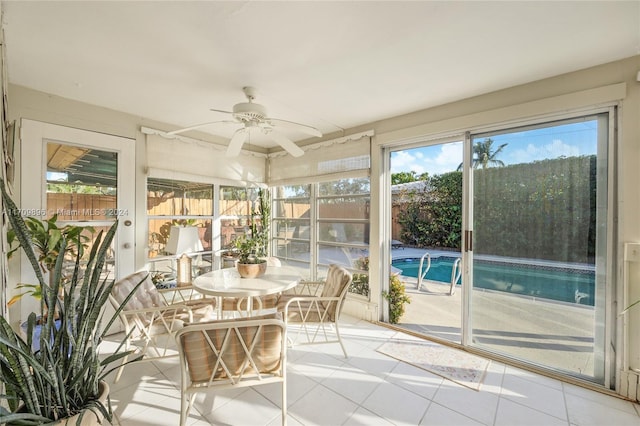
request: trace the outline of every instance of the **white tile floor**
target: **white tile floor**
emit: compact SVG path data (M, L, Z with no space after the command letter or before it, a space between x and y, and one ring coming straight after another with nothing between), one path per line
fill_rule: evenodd
M640 405L491 361L488 372L479 391L475 391L377 352L376 348L398 332L343 315L340 325L350 358L344 359L338 344L293 347L288 350L288 425L533 425L604 425L609 426L640 425ZM110 386L115 425L178 425L180 400L178 386L180 373L177 357L158 362L144 362L128 366L119 382ZM280 425L280 387L274 384L250 388L222 391L214 395L200 396L190 414L188 425Z

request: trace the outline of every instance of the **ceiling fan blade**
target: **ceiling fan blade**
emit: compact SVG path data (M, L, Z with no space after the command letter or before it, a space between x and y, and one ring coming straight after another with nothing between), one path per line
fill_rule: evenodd
M228 146L226 153L226 157L234 157L238 156L248 134L248 130L245 128L241 128L236 131L233 135Z
M234 121L230 121L226 120L227 121L218 121L203 123L185 128L179 129L165 133L168 135L174 135L203 127L214 124L219 123L223 123L236 124L238 123Z
M210 111L224 113L229 114L233 114L233 112L229 111L214 109L210 109Z
M275 126L289 128L293 130L297 130L312 136L322 137L323 135L319 130L311 126L306 125L286 120L271 118L267 118L264 120Z
M267 134L291 155L294 157L301 157L305 152L292 141L286 137L274 131L272 131Z

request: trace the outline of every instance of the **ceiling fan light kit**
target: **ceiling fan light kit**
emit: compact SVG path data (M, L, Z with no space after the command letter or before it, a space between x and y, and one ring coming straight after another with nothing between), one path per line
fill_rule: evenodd
M243 124L241 128L235 131L230 140L226 153L226 157L234 157L238 155L253 129L259 129L268 137L279 145L292 156L297 157L304 155L304 151L290 139L278 131L277 128L284 128L298 131L311 136L321 137L322 133L314 127L290 121L268 117L267 109L262 105L253 102L255 98L255 89L251 87L244 87L243 91L248 101L234 105L231 111L211 109L211 111L227 114L231 114L235 121L224 120L204 123L166 133L173 135L217 123L232 124Z

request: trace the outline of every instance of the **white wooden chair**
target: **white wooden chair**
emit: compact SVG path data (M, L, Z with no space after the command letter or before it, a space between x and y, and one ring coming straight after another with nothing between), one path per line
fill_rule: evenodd
M142 283L120 313L119 318L123 325L126 338L125 343L125 350L137 349L135 355L143 355L142 360L151 360L178 355L174 342L174 335L185 323L215 318L215 298L205 298L191 287L181 287L158 290L152 281L147 271L141 271L130 275L116 282L109 297L111 303L116 310L132 290L141 282ZM125 357L116 375L115 382L119 380L129 357Z
M286 425L287 408L286 397L286 327L279 314L275 313L269 315L229 320L222 320L185 325L176 335L180 355L181 375L181 409L180 426L184 425L195 399L197 393L214 392L219 389L253 386L279 382L282 387L282 402L281 407L282 425Z
M306 281L298 285L293 293L282 294L278 301L277 311L284 313L284 317L287 324L295 324L299 326L295 338L289 339L292 345L297 343L301 333L306 339L305 344L339 343L346 359L348 356L340 334L338 322L352 277L351 273L343 267L333 264L329 269L325 281Z

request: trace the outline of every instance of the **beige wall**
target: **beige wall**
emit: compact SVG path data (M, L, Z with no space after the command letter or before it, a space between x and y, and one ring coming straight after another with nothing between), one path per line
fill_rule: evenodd
M514 120L554 113L602 102L608 104L616 101L620 107L620 122L617 156L618 162L616 200L618 216L616 271L620 281L623 269L622 252L623 243L630 241L640 242L640 145L640 84L635 79L640 67L640 55L627 59L555 77L374 123L347 130L347 134L373 129L376 135L373 140L371 185L372 205L381 207L371 209L371 230L380 230L371 239L371 265L382 265L381 259L388 254L380 240L385 236L382 219L384 214L381 201L384 196L381 180L383 173L381 149L387 145L423 138L445 135ZM26 118L122 136L135 139L137 153L136 194L145 194L145 163L144 135L140 133L140 125L169 131L172 126L124 113L81 103L17 86L9 85L9 119ZM626 371L626 365L640 369L640 308L629 314L629 356L619 360L622 369ZM136 231L136 265L144 264L144 248L146 244L146 229L140 226ZM640 268L631 267L632 283L627 299L640 299ZM385 271L381 269L371 271L372 294L380 294L380 283ZM146 196L137 196L137 218L144 218L146 207ZM227 143L216 138L202 134L202 140L218 143ZM338 135L327 135L325 139L332 139ZM631 390L620 391L632 394Z

